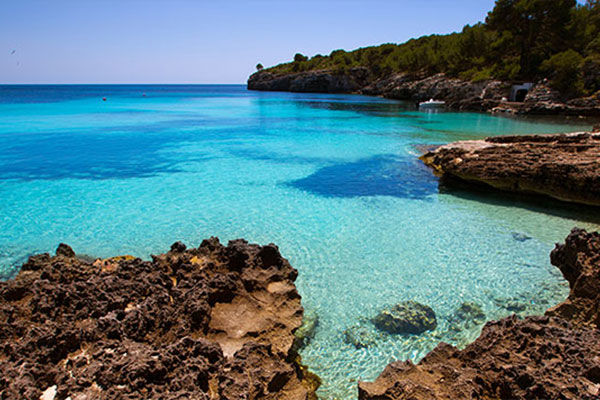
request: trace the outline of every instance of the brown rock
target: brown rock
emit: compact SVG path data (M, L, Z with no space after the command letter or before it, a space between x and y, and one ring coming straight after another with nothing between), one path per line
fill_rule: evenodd
M442 342L417 365L410 361L389 364L375 382L359 382L359 400L399 400L404 399L421 400L480 399L563 399L596 400L600 394L600 339L598 302L600 291L590 292L588 288L593 287L597 289L600 275L600 234L574 229L563 245L558 245L551 255L552 263L560 268L571 287L571 292L566 302L541 317L530 317L520 320L515 316L487 324L478 339L462 351Z
M546 195L560 200L600 206L600 134L579 133L575 134L517 136L493 137L481 140L458 142L442 146L420 158L433 169L435 173L446 179L458 179L463 181L487 185L497 189L514 192Z
M56 258L45 255L31 257L14 280L0 283L0 399L37 399L44 394L58 400L75 399L312 399L319 382L299 364L297 356L291 349L295 331L302 323L303 310L294 283L297 273L281 255L274 244L263 247L236 240L225 247L214 237L194 249L188 249L181 243L175 243L168 253L156 256L149 262L128 256L88 262L77 258L70 247L60 244Z

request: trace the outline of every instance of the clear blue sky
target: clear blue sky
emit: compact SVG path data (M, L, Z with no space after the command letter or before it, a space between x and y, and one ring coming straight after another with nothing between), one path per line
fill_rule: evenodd
M235 1L231 0L51 0L0 0L0 83L244 83L258 61L267 66L290 60L297 51L310 56L318 53L327 54L337 48L350 49L388 42L402 42L410 38L433 33L448 33L482 20L493 6L495 0L332 0L300 0L296 1L278 0Z

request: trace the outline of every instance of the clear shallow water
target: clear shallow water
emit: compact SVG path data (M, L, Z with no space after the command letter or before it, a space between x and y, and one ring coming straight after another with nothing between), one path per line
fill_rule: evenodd
M358 96L247 92L243 86L0 86L0 277L9 278L30 253L53 251L59 242L69 243L78 252L101 257L127 253L146 258L152 253L163 253L176 239L197 246L203 238L215 235L225 241L240 237L259 243L275 242L300 273L297 283L306 309L320 316L314 340L302 351L303 360L324 380L319 394L326 399L354 398L357 379L374 379L388 362L398 359L418 360L442 340L461 345L477 336L480 325L453 332L452 314L465 301L477 302L490 320L509 315L515 307L525 314L540 312L563 299L568 291L558 271L549 264L549 252L575 225L598 230L598 217L588 210L552 203L536 206L516 199L438 188L438 181L415 159L425 147L444 142L502 134L580 131L589 125L545 120L522 120L471 113L423 113L405 108L402 103ZM386 305L411 298L431 306L437 312L439 327L433 332L418 336L377 335L365 320ZM343 341L343 330L359 323L371 330L377 344L360 351Z

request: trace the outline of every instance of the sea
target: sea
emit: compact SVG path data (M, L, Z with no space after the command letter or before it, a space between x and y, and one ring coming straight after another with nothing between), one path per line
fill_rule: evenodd
M11 279L30 254L53 252L61 241L72 246L77 253L95 257L129 254L143 258L167 251L175 240L197 247L204 238L218 236L223 243L240 237L259 244L275 243L299 273L297 284L308 319L318 321L311 341L301 351L302 361L323 380L318 393L322 399L356 399L358 380L374 380L387 364L398 359L417 362L442 340L462 348L476 337L486 321L512 315L538 314L565 299L569 287L558 270L550 264L549 253L575 226L598 231L600 218L596 211L575 205L442 184L417 158L434 146L450 142L499 135L586 131L593 124L582 119L521 118L436 110L420 111L412 103L355 95L309 94L248 91L244 85L0 85L0 279ZM410 299L429 306L436 312L437 329L418 335L393 335L377 331L370 319L384 308ZM473 321L456 311L466 304L486 315Z

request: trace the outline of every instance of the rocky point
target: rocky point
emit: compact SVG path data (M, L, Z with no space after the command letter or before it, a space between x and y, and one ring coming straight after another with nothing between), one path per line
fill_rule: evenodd
M33 256L23 266L15 279L0 283L0 399L84 400L103 399L229 399L281 399L304 400L313 399L319 380L304 368L292 348L294 333L302 324L303 310L294 282L298 274L274 245L260 246L237 240L224 246L214 237L189 250L181 243L175 243L168 252L146 261L129 256L92 261L80 259L69 246L61 244L53 257L47 254Z
M446 181L456 180L483 185L506 191L547 196L560 200L596 206L600 206L600 133L577 133L573 134L510 136L491 137L483 140L463 141L444 145L422 156L421 159Z

